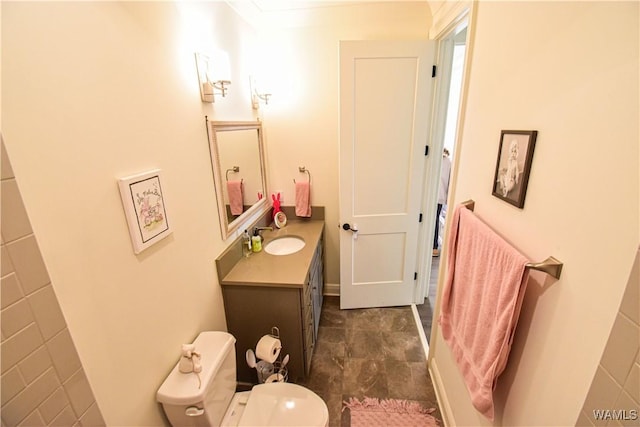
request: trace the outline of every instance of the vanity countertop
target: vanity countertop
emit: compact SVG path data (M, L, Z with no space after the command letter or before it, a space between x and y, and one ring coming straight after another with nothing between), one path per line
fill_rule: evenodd
M318 243L322 236L325 221L319 220L290 220L285 227L278 229L274 227L273 231L266 230L262 232L264 239L262 252L253 253L247 258L241 258L222 280L222 285L242 285L303 287L307 280L307 274ZM272 255L265 252L264 248L270 241L287 236L295 236L304 239L305 245L300 251L287 255Z

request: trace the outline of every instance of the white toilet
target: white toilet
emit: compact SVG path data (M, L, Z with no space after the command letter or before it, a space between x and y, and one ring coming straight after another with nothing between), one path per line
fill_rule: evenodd
M303 426L324 427L328 425L328 410L326 404L317 394L306 388L295 384L285 383L270 383L257 385L250 391L236 393L236 371L235 338L229 333L218 331L208 331L200 334L194 342L196 350L201 356L202 371L198 374L192 373L181 373L176 365L157 392L157 399L162 405L165 413L173 426L201 426L205 427L230 426Z

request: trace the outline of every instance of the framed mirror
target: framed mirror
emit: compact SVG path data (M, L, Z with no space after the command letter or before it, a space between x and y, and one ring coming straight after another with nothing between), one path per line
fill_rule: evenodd
M213 174L222 236L224 240L244 224L247 219L258 213L262 213L270 208L267 197L267 183L262 126L261 122L255 121L207 121L207 127Z

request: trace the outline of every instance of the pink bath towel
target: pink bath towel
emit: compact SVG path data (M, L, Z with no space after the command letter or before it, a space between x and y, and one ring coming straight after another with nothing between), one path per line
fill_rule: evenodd
M295 195L296 199L295 206L295 212L298 217L311 217L312 211L311 212L310 191L310 182L308 181L295 182Z
M528 277L528 271L525 267L528 260L465 207L461 205L455 209L448 241L448 270L443 292L440 321L444 339L448 344L464 379L474 407L490 420L494 419L493 391L498 377L505 368L512 342Z
M232 215L239 215L243 213L243 186L242 181L227 181L227 189L229 198L230 210Z

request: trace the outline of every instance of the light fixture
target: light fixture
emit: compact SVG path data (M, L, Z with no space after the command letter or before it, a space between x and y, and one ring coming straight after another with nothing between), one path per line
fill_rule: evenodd
M225 97L228 90L227 86L231 83L229 75L230 75L229 58L225 51L218 51L213 55L201 53L195 53L198 76L202 102L212 103L215 102L215 93Z
M259 105L260 101L263 101L265 105L268 105L268 102L271 95L270 93L259 93L256 82L254 78L250 77L250 89L253 109L259 109Z

